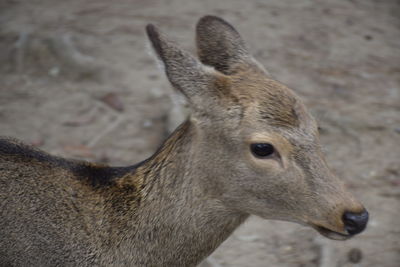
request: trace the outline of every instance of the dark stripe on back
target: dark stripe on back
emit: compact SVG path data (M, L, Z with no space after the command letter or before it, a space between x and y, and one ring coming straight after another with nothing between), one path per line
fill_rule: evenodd
M15 157L15 160L20 162L24 161L35 160L42 163L45 163L71 171L76 177L94 187L105 187L114 185L115 178L121 177L128 173L133 173L136 168L140 165L140 163L136 165L127 167L110 167L106 165L99 164L82 161L66 159L60 157L54 156L14 139L8 138L0 138L0 156L9 156Z

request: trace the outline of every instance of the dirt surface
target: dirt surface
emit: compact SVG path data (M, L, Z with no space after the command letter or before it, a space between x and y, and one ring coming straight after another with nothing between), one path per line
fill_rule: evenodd
M322 140L329 164L367 208L372 216L368 228L362 235L345 242L331 241L319 236L314 230L293 224L252 218L234 233L204 264L211 266L373 266L400 267L400 30L400 3L396 0L309 1L305 0L289 1L276 0L266 1L192 1L176 0L162 1L148 0L138 1L76 0L64 1L44 0L38 1L0 0L0 135L8 135L16 137L57 155L106 162L115 165L133 164L152 154L168 133L168 114L174 108L169 96L172 89L147 52L144 28L147 23L154 22L187 49L194 51L194 26L198 18L206 14L220 15L237 27L257 59L266 66L272 75L292 88L302 97L321 125Z

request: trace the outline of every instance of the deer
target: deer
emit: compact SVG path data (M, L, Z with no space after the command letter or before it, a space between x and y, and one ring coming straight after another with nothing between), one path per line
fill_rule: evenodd
M329 239L346 240L362 232L366 227L369 215L366 209L347 189L342 181L329 169L321 149L317 123L295 92L271 77L264 67L250 54L247 46L237 30L222 18L206 15L199 20L196 27L197 58L169 39L153 24L147 25L146 32L155 53L161 62L171 86L186 96L192 113L164 142L152 156L137 164L125 167L116 167L54 156L12 138L5 137L0 140L0 266L195 266L214 251L226 238L252 214L268 220L288 221L311 227Z

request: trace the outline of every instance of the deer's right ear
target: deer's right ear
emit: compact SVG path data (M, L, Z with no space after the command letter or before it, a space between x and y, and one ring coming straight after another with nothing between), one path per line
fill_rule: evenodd
M147 34L158 57L164 65L166 74L173 87L182 92L188 99L192 106L196 108L204 108L205 103L209 102L208 100L217 96L212 88L214 88L213 84L217 83L223 74L219 73L213 69L205 66L190 54L176 46L176 44L170 41L153 25L149 24L146 28Z

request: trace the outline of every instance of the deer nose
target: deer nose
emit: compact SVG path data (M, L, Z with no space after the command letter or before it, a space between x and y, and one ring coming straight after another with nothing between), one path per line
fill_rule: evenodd
M345 229L351 235L355 235L363 231L366 227L369 218L369 214L365 209L364 211L360 213L346 212L344 213L342 218L344 223Z

